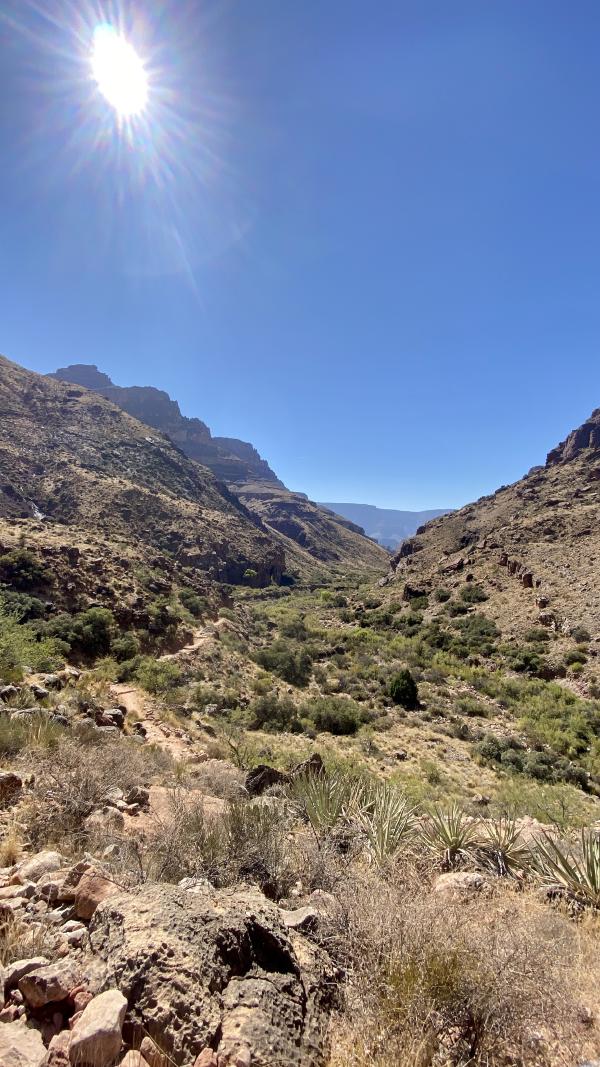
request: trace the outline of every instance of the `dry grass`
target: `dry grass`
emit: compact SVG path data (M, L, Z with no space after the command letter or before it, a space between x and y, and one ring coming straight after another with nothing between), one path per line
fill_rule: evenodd
M598 921L579 926L531 896L498 887L493 895L455 904L439 894L425 892L421 879L406 871L400 881L376 879L371 871L348 880L344 888L345 930L337 945L349 975L345 1012L334 1022L331 1067L358 1067L368 1061L374 1067L432 1067L436 1065L535 1065L539 1067L568 1067L600 1052L600 1035L588 1012L598 1005ZM594 960L592 973L586 966Z

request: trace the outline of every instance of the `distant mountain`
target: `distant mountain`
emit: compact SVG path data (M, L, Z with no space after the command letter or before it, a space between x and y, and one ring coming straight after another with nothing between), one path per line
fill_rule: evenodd
M234 438L213 437L209 428L202 420L182 415L177 401L171 399L167 393L152 386L137 386L123 387L115 385L108 376L94 365L76 364L59 369L48 377L82 386L100 394L137 419L165 433L187 456L208 467L220 479L228 483L265 482L283 489L283 484L251 444Z
M420 526L439 516L447 514L450 509L435 509L420 511L406 511L379 508L371 505L351 503L321 503L321 507L326 508L358 525L364 529L367 535L386 547L394 549L405 539L412 536Z

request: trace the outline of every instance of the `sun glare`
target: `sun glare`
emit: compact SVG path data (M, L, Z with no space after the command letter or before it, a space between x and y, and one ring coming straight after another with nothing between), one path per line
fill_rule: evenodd
M148 95L148 84L147 75L142 61L131 44L127 41L110 25L104 23L95 29L91 63L93 76L100 92L121 118L126 118L138 115L144 110Z

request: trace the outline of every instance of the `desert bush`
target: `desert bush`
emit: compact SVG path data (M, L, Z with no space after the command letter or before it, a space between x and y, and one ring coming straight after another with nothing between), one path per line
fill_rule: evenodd
M485 602L488 598L488 595L482 587L475 583L469 582L462 587L459 595L462 602L471 605Z
M250 719L249 723L250 729L260 729L270 731L289 731L295 733L301 732L302 727L296 706L291 698L286 696L280 698L276 692L261 696L250 703L249 710Z
M449 601L451 597L451 593L446 587L440 587L434 591L434 595L435 599L440 603L445 603Z
M144 689L153 694L166 694L179 686L182 676L180 667L177 662L170 660L158 660L144 656L130 662L135 663L134 677Z
M578 902L596 909L600 909L600 833L594 830L581 830L578 847L570 847L554 837L544 832L537 840L530 854L531 865L540 877L544 887L550 891L559 891Z
M582 664L580 665L587 663L587 654L585 649L576 648L567 652L564 657L564 662L566 666Z
M370 857L381 867L400 851L399 850L413 839L417 823L416 809L409 802L405 796L389 783L380 782L369 791L361 792L356 799L354 810L354 820L365 840Z
M337 735L347 735L356 733L361 724L365 719L365 713L356 702L347 697L326 696L313 699L304 703L301 707L300 712L302 718L308 719L317 732L327 732Z
M478 843L478 823L473 820L457 805L453 804L448 810L436 807L429 811L427 820L422 831L422 840L427 849L437 858L444 870L451 870L463 863L473 861Z
M140 643L136 636L132 633L125 633L111 641L111 654L117 662L121 663L134 658L139 655L140 649Z
M271 645L257 652L255 656L256 662L266 670L276 674L290 684L300 687L305 687L309 681L312 669L312 656L306 648L300 648L284 640L277 640Z
M63 737L47 755L41 754L35 761L36 776L35 789L26 814L28 832L34 844L39 846L54 842L66 848L76 848L85 838L84 820L95 808L100 807L110 789L120 788L124 791L146 780L149 769L149 755L136 745L123 740L113 741L95 739L94 743L82 744L80 740Z
M199 595L192 588L185 587L179 590L179 597L180 601L186 610L195 618L200 618L208 612L210 606L208 600L204 597Z
M578 643L586 644L592 639L589 630L585 627L581 625L576 625L571 631L571 636L577 644Z
M74 615L62 614L44 624L40 633L61 642L68 652L76 658L93 659L108 655L111 650L111 643L117 632L115 619L110 609L95 607Z
M389 686L389 694L393 702L402 706L408 709L414 708L418 706L418 688L412 673L407 669L403 669L396 674L391 680Z
M54 669L61 663L62 659L59 643L51 639L39 639L37 634L29 625L20 623L18 619L5 605L3 597L0 593L0 679L6 682L20 681L25 666L40 670Z

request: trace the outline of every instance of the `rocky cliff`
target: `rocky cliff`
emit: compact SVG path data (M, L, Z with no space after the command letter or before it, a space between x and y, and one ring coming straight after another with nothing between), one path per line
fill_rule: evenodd
M110 378L94 365L76 364L57 370L51 377L83 386L106 397L135 418L163 432L190 458L208 467L219 479L233 483L258 479L283 488L283 484L251 444L232 438L214 438L208 426L198 418L188 418L181 413L178 403L170 398L167 393L152 386L139 386L123 387L115 385Z

